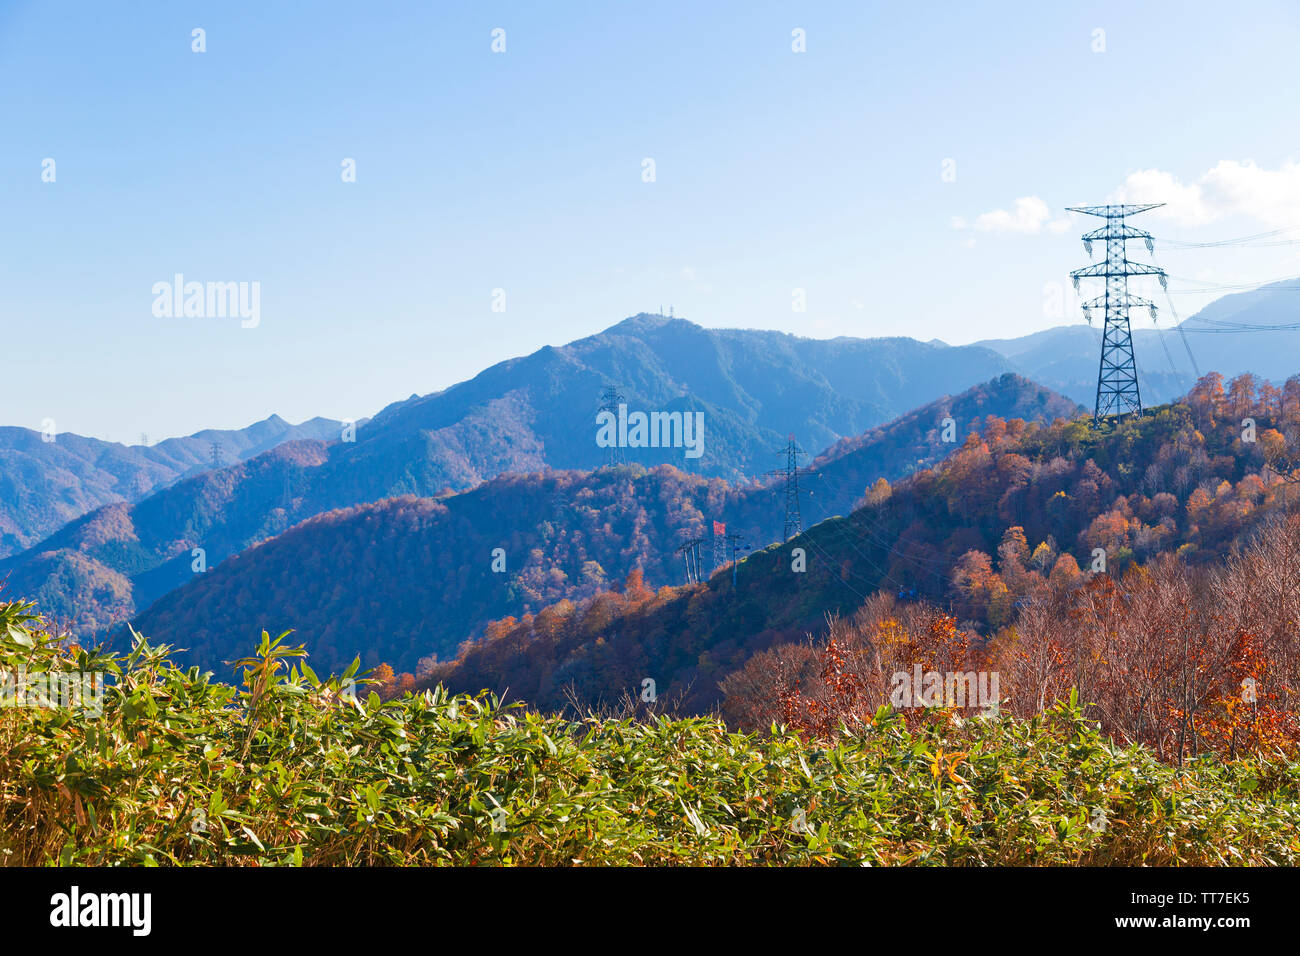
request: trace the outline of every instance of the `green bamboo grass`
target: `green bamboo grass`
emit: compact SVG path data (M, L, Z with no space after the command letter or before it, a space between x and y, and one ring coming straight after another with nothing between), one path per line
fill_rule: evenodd
M912 730L885 709L866 733L811 743L779 728L760 735L734 733L716 719L571 720L501 705L489 695L451 697L438 690L383 703L375 694L346 692L357 665L345 677L320 680L305 663L302 652L264 634L255 655L238 663L243 689L173 665L166 649L141 641L124 657L61 647L42 629L29 604L0 604L0 670L103 669L113 676L99 718L68 709L0 708L0 861L9 865L709 865L1294 864L1300 856L1300 766L1280 760L1195 761L1181 768L1162 765L1146 749L1111 746L1069 701L1032 720L984 719Z

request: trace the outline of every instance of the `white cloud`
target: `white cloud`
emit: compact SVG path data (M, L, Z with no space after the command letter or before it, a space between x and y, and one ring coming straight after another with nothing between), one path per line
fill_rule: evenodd
M1171 220L1185 226L1202 225L1212 221L1216 217L1205 201L1201 187L1195 184L1183 184L1171 173L1155 169L1148 169L1129 174L1123 185L1107 198L1108 202L1121 203L1165 202L1167 207L1153 211L1147 215Z
M1156 169L1143 170L1130 174L1112 196L1113 202L1165 202L1166 206L1149 214L1188 227L1205 225L1233 215L1245 216L1272 227L1291 225L1300 222L1300 164L1289 160L1275 170L1262 168L1252 161L1222 160L1194 182L1184 183L1171 173Z
M976 218L974 226L977 230L989 232L1037 233L1050 217L1050 211L1046 203L1040 198L1032 196L1020 198L1014 201L1012 211L1000 209L985 213Z
M1013 202L1011 210L999 209L982 214L974 220L973 228L979 231L993 233L1035 234L1045 230L1055 233L1064 232L1069 226L1069 220L1065 218L1052 219L1051 211L1046 202L1036 196L1020 197ZM954 216L950 223L955 230L967 228L966 219Z

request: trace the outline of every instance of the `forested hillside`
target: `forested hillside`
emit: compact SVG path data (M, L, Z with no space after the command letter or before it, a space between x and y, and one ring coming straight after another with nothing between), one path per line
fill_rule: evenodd
M49 616L79 635L91 634L127 619L141 608L194 575L194 548L203 548L205 562L210 562L287 528L296 503L295 488L302 487L304 473L326 461L326 445L315 441L295 441L284 444L249 461L186 479L135 504L118 503L101 508L68 524L44 542L15 557L0 562L0 577L7 577L10 591L42 601Z
M44 609L84 636L137 614L190 576L193 548L202 548L208 566L316 514L396 496L442 496L499 475L555 468L594 468L605 460L606 451L596 444L595 416L605 384L616 383L630 409L704 413L703 457L687 459L682 448L624 448L624 460L648 467L668 463L697 474L743 480L770 469L787 433L795 432L810 451L865 431L921 404L975 385L1009 368L1009 363L988 349L923 344L907 338L813 340L775 332L705 329L683 320L641 315L561 348L550 347L493 366L466 383L390 405L343 440L336 428L320 447L266 454L153 494L135 504L88 515L0 564L0 576L12 573L16 588L39 599ZM24 497L34 478L1 497L31 514L39 501ZM57 513L72 518L79 508ZM45 530L62 523L49 518Z
M908 600L928 600L953 613L955 623L986 637L1013 621L1016 612L1050 583L1063 590L1089 581L1100 548L1109 580L1119 579L1132 564L1174 552L1188 565L1222 556L1295 499L1294 465L1288 454L1300 432L1300 376L1280 390L1242 375L1226 388L1217 374L1200 381L1186 401L1098 432L1083 419L1044 425L995 419L950 457L890 487L873 488L865 506L850 515L821 522L796 539L751 556L738 567L736 587L728 570L705 584L650 592L632 588L490 626L487 639L465 649L456 661L439 665L427 680L458 689L504 689L540 707L561 707L571 695L581 702L614 701L652 677L660 693L697 712L720 703L719 682L762 650L825 633L828 615L850 614L880 589Z
M436 500L409 496L327 513L241 554L163 598L134 623L144 631L188 649L207 667L230 656L249 632L293 627L322 667L340 666L359 653L368 665L386 662L401 671L415 672L420 658L446 658L492 619L534 612L560 600L581 600L618 585L633 571L658 584L682 580L682 558L675 552L683 537L711 534L714 520L757 548L781 536L784 490L768 483L733 486L719 478L707 479L664 465L649 470L631 465L586 472L550 472L497 478L473 490ZM945 399L828 450L801 479L809 494L807 515L848 513L878 480L901 477L959 447L957 440L994 413L1051 419L1077 411L1071 403L1015 376L1006 376ZM951 418L953 443L943 441L944 420ZM499 547L502 571L491 570Z

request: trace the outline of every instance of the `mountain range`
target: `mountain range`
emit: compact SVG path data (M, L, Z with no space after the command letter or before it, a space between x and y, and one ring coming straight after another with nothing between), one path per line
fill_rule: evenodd
M144 634L191 651L187 659L210 667L235 655L252 634L293 628L321 669L342 669L358 654L369 667L384 662L400 670L415 671L421 657L451 658L462 641L476 636L490 620L532 613L557 602L587 599L621 584L633 572L654 583L677 582L683 575L682 537L705 537L701 562L712 567L715 520L747 545L761 547L781 536L785 519L783 483L731 485L724 479L687 474L673 466L619 465L587 471L553 471L499 477L466 492L437 500L406 496L319 515L228 560L164 596L133 623ZM881 478L894 480L943 458L992 416L1050 422L1082 411L1076 404L1009 373L955 397L941 399L828 450L800 475L808 522L851 511ZM951 441L944 441L946 419L952 419Z
M50 535L68 522L108 503L139 501L185 477L213 468L215 455L218 463L251 458L285 441L304 438L326 440L340 436L342 423L319 417L295 426L276 415L239 430L207 429L185 437L132 446L67 433L41 432L21 427L0 427L0 558L12 555Z
M819 448L895 417L926 402L1011 370L1089 407L1094 401L1101 330L1077 323L1009 339L987 339L962 347L902 338L811 340L774 332L704 329L683 320L640 314L587 339L503 362L455 387L393 403L375 419L391 418L393 439L372 449L378 457L408 456L411 473L386 476L392 493L428 493L431 486L458 490L505 471L544 467L591 468L603 460L583 431L604 384L617 383L631 402L664 410L712 407L711 436L720 443L700 472L732 478L747 474L793 431L808 448ZM127 446L63 432L53 440L30 428L0 427L0 559L36 544L68 522L104 504L135 501L211 467L213 442L227 464L253 457L287 440L338 440L342 423L320 417L293 427L275 415L243 430L207 430L151 445ZM1288 376L1300 317L1300 279L1224 296L1172 329L1145 327L1141 312L1133 312L1134 346L1145 401L1155 405L1183 395L1200 374L1214 369L1229 377L1247 371L1276 382ZM432 447L411 436L417 432L432 436ZM670 459L644 457L643 465Z
M233 465L192 475L145 497L108 504L74 519L43 540L0 562L11 589L39 597L46 611L82 636L126 620L190 577L200 548L203 566L214 567L227 557L317 514L401 495L445 497L502 474L598 466L607 453L596 444L596 413L605 383L616 382L630 409L649 411L701 411L706 418L705 455L688 459L681 448L623 448L625 460L645 466L671 463L705 476L741 481L777 465L775 455L791 432L815 449L867 430L925 402L1004 373L1009 363L989 349L926 344L907 339L817 341L774 332L705 329L682 320L639 316L562 348L546 347L528 356L499 363L467 382L390 405L355 429L354 441L294 439Z
M744 683L772 661L740 671L754 656L779 645L796 645L826 633L834 615L848 616L869 603L884 601L890 618L904 618L909 602L928 601L947 609L971 631L986 636L1022 618L1026 607L1097 575L1119 582L1133 565L1176 552L1190 565L1222 561L1230 550L1294 507L1294 487L1266 471L1266 452L1300 427L1300 389L1256 399L1252 390L1239 390L1235 402L1213 378L1200 381L1187 400L1097 431L1083 419L1042 424L990 419L950 455L888 487L880 486L850 514L829 516L782 543L772 544L702 582L652 590L637 579L583 601L555 603L534 614L489 623L481 639L465 644L455 659L426 667L412 686L507 693L540 709L603 707L638 697L647 677L670 706L688 712L731 711L730 691L745 699ZM1242 441L1242 415L1258 419L1258 441ZM1043 614L1062 614L1044 603Z
M1300 280L1286 280L1246 292L1225 295L1173 328L1159 328L1140 310L1131 310L1133 345L1143 399L1147 405L1167 403L1186 393L1201 374L1216 370L1228 378L1246 372L1278 383L1296 372L1295 359L1300 326ZM1012 363L1016 371L1087 406L1094 406L1101 343L1100 315L1092 326L1081 324L1058 327L1016 338L981 340L973 345L992 349Z
M933 431L936 409L927 405L949 394L960 404L987 401L990 414L1046 421L1074 414L1074 400L1091 403L1097 342L1087 326L1064 327L1021 338L955 346L903 338L810 340L778 332L704 329L685 320L641 314L582 340L497 364L464 383L392 404L342 438L341 423L320 418L292 427L276 416L238 432L207 432L132 449L61 433L53 443L26 429L0 429L0 556L0 577L12 592L40 599L43 609L79 635L104 634L186 584L186 594L204 595L196 574L319 515L322 527L344 528L369 506L399 497L436 498L454 522L475 507L456 493L472 489L507 516L519 505L526 535L537 516L509 496L495 478L597 469L607 455L595 442L595 413L605 386L614 384L631 410L702 412L708 425L703 458L686 458L680 448L622 449L623 458L643 470L634 494L653 494L660 465L671 465L675 483L688 479L729 502L721 516L760 545L781 529L745 517L745 500L759 500L749 486L775 465L790 434L811 450L823 449L807 506L846 511L876 477L896 478L935 460L935 449L910 447L908 461L881 451ZM1300 283L1283 283L1219 300L1183 324L1186 342L1214 342L1214 365L1228 373L1254 368L1275 379L1287 375L1285 346L1296 334L1285 329ZM487 600L452 616L445 630L426 634L404 621L412 641L388 657L405 667L422 640L429 653L442 654L492 617L524 612L560 595L579 598L636 566L658 576L653 561L637 561L692 523L649 511L642 520L656 522L652 547L597 556L602 573L584 580L580 565L563 585L501 602ZM1189 374L1149 372L1174 335L1141 329L1133 334L1147 402L1186 391ZM1023 370L1048 390L1015 379L1017 395L997 397L997 388L962 390ZM214 470L210 458L213 441L240 461ZM551 476L553 495L588 478ZM508 539L510 528L495 525L486 538ZM430 534L445 532L430 511ZM897 419L887 436L873 432ZM179 614L173 601L158 613ZM597 496L606 490L574 486Z

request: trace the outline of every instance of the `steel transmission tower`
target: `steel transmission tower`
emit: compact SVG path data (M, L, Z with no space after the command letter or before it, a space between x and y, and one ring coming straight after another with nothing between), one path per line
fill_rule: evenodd
M619 412L619 407L625 400L624 396L619 392L617 385L606 385L603 390L600 410L610 412L617 423ZM626 464L626 456L616 440L606 449L605 465Z
M786 468L766 472L767 475L783 477L785 486L785 512L783 532L783 541L802 533L798 483L799 469L797 465L798 456L804 453L791 434L785 452L787 461Z
M1129 307L1146 305L1155 319L1156 308L1150 301L1128 294L1127 277L1134 275L1155 275L1167 287L1166 273L1157 267L1127 260L1125 242L1129 239L1144 239L1149 252L1154 248L1151 234L1126 224L1124 218L1165 204L1155 203L1068 207L1068 210L1104 218L1105 225L1082 236L1086 250L1091 256L1093 241L1105 239L1106 261L1070 272L1077 291L1080 278L1101 277L1105 278L1105 292L1101 295L1082 304L1085 314L1091 325L1091 308L1102 308L1105 315L1094 417L1094 425L1111 416L1121 417L1131 413L1141 414L1142 408L1131 337Z
M687 584L698 583L704 580L701 569L701 547L704 542L704 537L688 538L676 551L683 555Z

